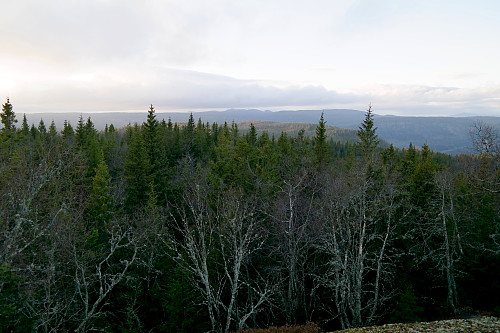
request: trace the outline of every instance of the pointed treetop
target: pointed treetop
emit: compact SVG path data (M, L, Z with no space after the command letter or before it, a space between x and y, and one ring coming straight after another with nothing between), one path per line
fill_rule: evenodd
M55 122L56 121L52 120L50 126L49 125L49 130L48 132L51 137L55 137L57 134L57 129L55 123Z
M255 127L253 123L250 123L250 128L248 133L247 134L247 140L249 144L255 146L257 143L257 132Z
M147 121L142 125L145 126L150 131L155 131L159 124L158 120L156 119L155 110L152 104L151 103L149 110L148 109Z
M369 106L363 122L357 131L357 135L360 141L359 144L362 154L366 156L371 155L380 142L380 140L376 133L377 127L374 127L374 124L371 103Z
M42 118L41 117L38 127L39 132L43 134L46 134L47 130L44 122Z
M328 148L326 130L326 123L324 119L324 112L322 112L319 122L316 128L316 134L314 138L314 150L316 162L319 166L320 165L325 162L328 162L329 159Z
M24 135L27 135L29 132L29 127L26 115L25 113L23 116L23 119L21 131Z
M14 113L12 105L10 103L9 98L7 98L7 102L2 106L2 113L0 114L1 118L1 123L3 124L3 128L2 131L7 134L7 137L11 135L15 129L15 124L17 121L15 118L15 113Z

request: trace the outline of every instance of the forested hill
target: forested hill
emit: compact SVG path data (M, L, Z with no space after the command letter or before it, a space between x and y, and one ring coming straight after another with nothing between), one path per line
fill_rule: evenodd
M429 321L480 312L500 315L500 140L490 126L476 127L474 139L480 155L449 155L435 153L426 145L418 149L412 145L402 149L382 145L370 110L359 123L355 144L330 140L325 120L319 113L313 130L272 136L251 126L245 132L233 123L207 123L189 117L180 123L160 121L153 107L133 124L119 129L112 124L99 131L90 117L58 128L50 119L30 127L25 117L16 115L8 100L2 106L0 136L0 332L209 332L226 333L249 328L317 323L323 331L397 322Z
M317 123L305 123L301 122L281 123L269 121L264 121L258 120L256 121L246 121L238 123L238 128L244 133L248 132L252 125L256 128L257 132L261 133L266 132L271 136L278 138L284 131L288 136L297 137L301 131L305 137L313 137L315 134ZM356 134L357 131L353 129L347 129L334 126L325 126L326 130L326 134L328 138L334 141L347 142L353 143L358 141L358 138Z
M481 120L494 126L500 126L500 117L418 117L384 116L374 114L374 118L380 138L400 148L407 147L411 143L421 148L425 143L434 150L450 154L471 153L469 130L476 120ZM357 129L364 116L364 111L342 109L320 110L280 111L275 112L250 109L232 109L224 111L210 111L193 113L195 119L202 118L202 122L217 123L232 122L267 121L279 123L303 123L316 124L323 111L327 125L348 129ZM58 127L62 127L64 120L68 120L75 126L81 114L85 119L90 115L97 129L103 129L106 124L112 124L116 127L122 127L128 124L142 123L145 113L106 112L98 113L32 114L28 115L28 121L37 124L41 117L47 124L53 119ZM189 113L158 113L158 119L170 119L174 122L186 122L189 117ZM274 130L278 133L287 128L279 129L277 125L273 125Z

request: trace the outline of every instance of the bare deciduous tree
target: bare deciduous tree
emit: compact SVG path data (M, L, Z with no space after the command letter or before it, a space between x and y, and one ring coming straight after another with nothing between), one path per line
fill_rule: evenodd
M271 288L266 284L265 280L253 279L243 273L251 265L250 261L252 254L261 249L263 242L263 236L259 229L258 215L253 202L247 198L238 190L232 190L222 193L210 193L204 185L194 185L186 194L183 201L185 208L177 210L178 216L177 230L183 238L179 241L171 239L171 245L176 255L176 260L194 275L194 285L201 293L208 310L212 328L215 332L227 332L231 329L245 326L246 321L258 312L263 303L267 301L271 294ZM243 287L249 292L243 293Z
M284 180L280 188L272 217L275 222L274 232L275 242L274 250L277 256L278 262L279 279L282 284L280 296L281 300L280 308L284 313L288 323L295 324L305 320L311 320L312 311L315 288L309 289L306 285L308 276L313 281L313 273L307 266L310 262L316 235L314 216L314 208L315 190L312 186L310 176L306 170L302 170L289 180Z
M101 315L100 309L104 304L107 297L120 282L127 281L129 277L128 272L137 259L137 255L140 243L139 234L130 227L119 223L113 223L108 230L110 239L106 246L104 256L97 259L95 263L86 261L86 253L81 253L75 246L74 251L74 263L75 267L74 280L76 288L76 294L82 309L80 314L79 323L76 329L77 332L84 332L89 329L94 319Z
M436 254L438 262L444 262L439 266L443 267L446 272L448 303L454 314L456 314L459 301L455 279L455 263L460 260L463 255L461 231L459 230L458 217L456 213L454 187L452 175L445 170L436 175L435 182L439 197L435 199L438 206L438 215L436 219L437 228L437 232L442 235L442 244Z
M482 121L477 120L472 126L469 131L474 151L480 154L496 155L500 155L500 140L498 130L494 127Z
M391 188L386 188L381 192L370 191L371 183L367 181L359 188L350 189L344 180L334 179L330 184L330 196L324 214L325 220L325 228L319 250L327 256L326 269L320 279L324 287L332 292L335 305L334 318L338 318L343 328L362 326L374 323L381 307L392 295L388 287L392 284L391 259L387 254L387 249L393 238L394 224L394 212L396 208L396 191Z

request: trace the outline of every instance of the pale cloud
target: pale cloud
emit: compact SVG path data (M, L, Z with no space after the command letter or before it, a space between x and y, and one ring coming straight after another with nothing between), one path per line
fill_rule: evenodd
M0 39L2 45L8 45L13 48L12 54L18 57L34 58L38 61L56 63L63 65L74 63L78 64L112 60L130 56L137 49L145 49L149 40L146 12L139 6L128 6L126 1L121 2L89 1L36 1L20 0L6 3L2 5L2 12L8 13L2 20L0 27L2 33Z
M208 1L154 0L87 0L17 0L1 2L0 39L0 94L9 95L19 109L56 108L60 110L118 110L141 109L152 102L166 109L181 108L232 108L236 107L279 108L308 106L312 108L349 107L364 109L371 102L389 110L424 107L485 110L490 113L498 112L500 66L498 62L500 55L500 24L496 16L500 8L500 3L495 1L458 1L407 2L355 0L350 1L310 0L243 1L221 0Z
M314 105L318 106L336 104L340 105L363 99L366 101L366 97L336 93L319 86L300 86L278 87L249 80L240 80L228 77L192 71L159 68L148 73L143 73L141 80L127 82L121 77L112 75L112 73L98 75L90 73L82 73L73 77L72 84L68 86L65 80L53 81L42 88L34 86L30 89L24 89L23 99L33 101L37 104L43 106L44 111L49 104L56 111L62 111L74 108L81 110L106 110L143 109L145 105L154 104L159 110L194 109L251 108L297 107ZM64 94L59 93L64 90Z
M398 111L413 110L414 115L425 113L431 115L450 115L462 112L475 113L485 115L493 115L500 116L500 98L495 97L500 95L500 85L494 85L475 88L440 87L408 85L382 85L378 86L367 87L366 90L370 90L371 102L387 113Z

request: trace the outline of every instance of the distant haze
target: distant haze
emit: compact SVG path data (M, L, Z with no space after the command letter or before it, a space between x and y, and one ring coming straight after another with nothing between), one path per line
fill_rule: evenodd
M179 110L205 110L237 108L281 109L366 109L370 102L379 114L413 115L500 115L500 19L500 1L440 0L427 1L359 0L238 0L151 0L147 1L115 0L60 1L18 0L0 2L0 41L0 99L9 97L17 113L50 112L143 111L152 103L159 112Z
M500 130L500 117L419 117L380 115L375 114L374 119L379 137L388 143L400 148L405 148L411 143L419 147L426 144L433 150L451 154L472 153L469 131L475 121L480 120L494 126ZM322 112L327 125L345 129L357 130L366 115L364 111L344 109L282 111L275 112L252 109L233 109L233 110L192 113L196 121L200 120L205 123L240 123L245 122L242 127L248 126L249 122L254 122L258 131L267 130L278 135L283 130L290 129L290 124L280 128L279 124L270 127L269 122L282 123L288 123L317 124ZM146 119L146 111L140 113L128 112L74 113L57 113L27 114L28 123L37 125L42 118L47 126L54 121L58 129L62 129L63 122L67 119L74 128L80 116L85 120L90 116L97 129L103 129L106 124L112 124L118 128L135 123L142 124ZM157 113L157 119L162 120L183 123L187 122L190 113ZM350 141L357 136L351 134L342 136ZM310 124L303 127L310 128ZM23 117L18 115L20 121Z

